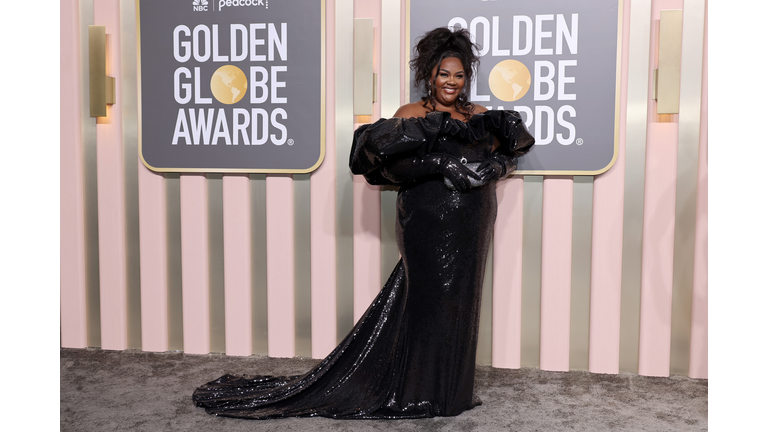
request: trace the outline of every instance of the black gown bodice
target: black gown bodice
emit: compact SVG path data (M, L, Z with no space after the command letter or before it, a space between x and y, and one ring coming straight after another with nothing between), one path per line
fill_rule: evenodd
M391 161L408 156L423 156L430 153L447 153L457 157L465 156L468 162L481 161L490 156L494 137L499 143L498 152L515 157L522 156L533 148L534 139L528 132L518 112L514 111L488 111L472 116L466 122L452 118L448 112L435 112L427 113L425 117L379 119L376 123L361 126L356 130L349 162L352 173L364 175L367 181L372 184L385 185L394 183L381 176L380 169Z
M303 375L290 377L225 375L198 388L193 395L195 403L215 415L257 419L297 416L320 416L336 418L418 418L456 415L481 403L473 392L481 294L487 255L496 214L495 181L463 192L448 190L439 176L403 186L398 192L396 230L397 243L402 256L383 288L346 338L314 368ZM467 123L450 118L449 113L429 113L425 118L383 119L357 129L350 158L350 169L374 184L392 184L379 172L387 163L401 158L432 153L445 153L479 162L490 155L495 137L500 143L499 151L514 156L526 153L534 143L515 111L490 111L471 117Z

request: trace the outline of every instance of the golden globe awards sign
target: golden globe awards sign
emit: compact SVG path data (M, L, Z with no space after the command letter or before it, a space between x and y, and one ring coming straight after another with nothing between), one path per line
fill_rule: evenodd
M619 0L592 0L588 1L556 0L523 1L517 0L410 0L410 42L412 48L424 33L436 27L467 28L479 45L481 61L470 94L470 100L489 109L518 110L536 141L535 149L519 160L518 170L522 174L555 174L592 175L608 170L617 156L618 105L617 78L618 64ZM411 88L411 101L419 100L421 95Z
M138 0L140 109L139 122L140 155L146 166L157 171L186 172L309 172L318 167L324 157L323 108L324 81L322 1L303 1L299 11L294 0Z

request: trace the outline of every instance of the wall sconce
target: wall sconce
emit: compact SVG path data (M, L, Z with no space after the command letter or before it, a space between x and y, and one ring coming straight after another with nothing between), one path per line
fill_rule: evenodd
M115 103L115 78L107 76L106 67L107 60L106 45L106 33L105 26L99 26L89 25L89 82L90 104L90 117L103 117L107 116L107 104L111 105Z
M659 53L658 68L654 70L653 83L653 99L657 100L657 114L679 114L681 57L682 47L682 10L662 10L660 15L659 38Z
M373 102L377 100L376 89L376 75L373 71L373 19L367 18L354 18L353 77L353 114L356 116L373 116ZM370 118L366 119L361 119L356 123L366 123L370 122Z

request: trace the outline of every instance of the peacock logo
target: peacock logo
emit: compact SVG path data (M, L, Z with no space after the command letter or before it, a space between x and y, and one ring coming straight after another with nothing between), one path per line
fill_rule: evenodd
M196 11L208 11L208 1L206 0L193 0L192 5L193 3L193 10Z

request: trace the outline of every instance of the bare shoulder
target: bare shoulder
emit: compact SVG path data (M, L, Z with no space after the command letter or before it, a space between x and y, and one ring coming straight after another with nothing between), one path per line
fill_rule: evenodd
M488 111L488 109L484 106L476 104L472 104L473 112L476 114L482 113Z
M416 117L425 117L427 112L426 108L424 108L423 103L420 101L403 105L396 111L393 117L407 118Z

